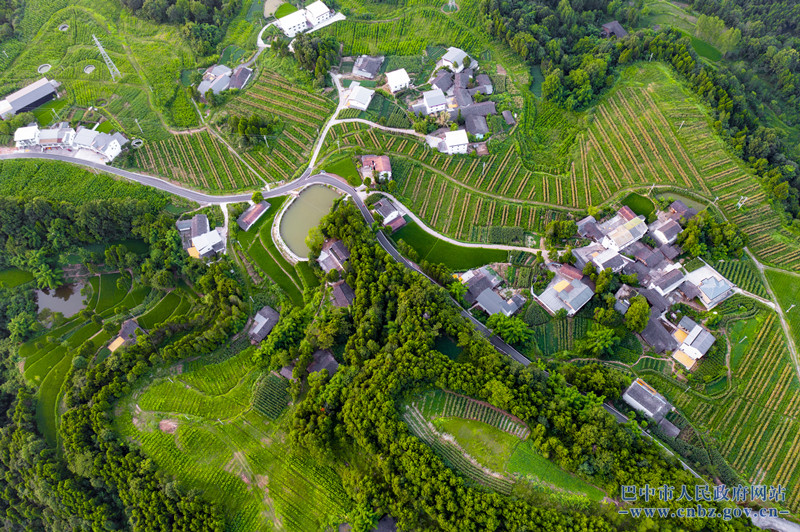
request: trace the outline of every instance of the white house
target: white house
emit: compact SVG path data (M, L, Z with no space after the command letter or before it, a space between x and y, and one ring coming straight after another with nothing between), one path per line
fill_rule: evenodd
M332 17L332 10L321 1L317 0L305 8L305 13L308 21L313 27Z
M466 130L460 129L455 131L449 131L445 133L445 141L444 139L446 153L451 155L454 154L466 154L468 149L469 141Z
M39 144L39 139L40 131L38 126L19 127L15 132L14 139L17 148L25 148Z
M446 110L447 104L445 96L441 89L436 88L423 93L423 101L425 106L426 114L428 115Z
M207 232L196 237L192 238L192 246L187 250L189 254L195 258L206 258L224 250L225 246L224 242L219 232L215 229Z
M114 160L121 152L124 145L128 142L127 138L119 133L109 134L86 128L79 128L72 143L73 146L80 149L86 149L91 150L107 158L109 162Z
M277 24L287 37L292 38L298 33L304 32L308 27L308 21L305 10L299 10L278 19Z
M347 101L347 106L351 108L359 109L363 111L366 111L375 92L374 90L361 86L359 82L353 82L350 87L350 92Z
M408 88L410 85L410 77L405 69L399 69L386 73L387 82L390 90L393 94Z
M468 56L466 52L458 48L453 47L449 47L447 51L441 59L441 64L446 67L457 73L465 68L465 61Z
M72 145L75 134L75 130L68 125L65 121L61 123L57 124L52 128L40 130L38 144L43 148L59 148L68 147Z

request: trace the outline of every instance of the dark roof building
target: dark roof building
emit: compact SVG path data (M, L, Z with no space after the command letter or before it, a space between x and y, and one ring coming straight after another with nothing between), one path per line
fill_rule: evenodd
M588 216L577 222L579 236L590 238L597 241L602 240L604 235L598 226L597 221L593 216Z
M464 296L466 302L471 305L475 304L479 295L486 290L491 290L493 287L493 280L489 277L482 274L478 274L468 281L467 284L468 289Z
M583 272L577 268L569 264L562 264L559 269L559 274L564 277L571 280L581 280L583 277Z
M473 100L466 88L456 88L454 92L455 97L457 105L461 108L471 105L473 102Z
M684 275L677 269L673 269L668 272L664 272L652 278L649 288L657 290L662 296L666 296L670 292L678 287L684 281Z
M322 268L326 273L334 269L341 271L345 262L349 259L350 253L349 251L340 240L329 240L324 243L320 254L318 258L318 262Z
M259 310L253 318L253 324L248 333L252 345L260 343L268 335L279 320L279 313L268 305Z
M495 102L489 101L478 103L476 103L460 109L462 115L465 119L470 116L487 116L496 114L496 106Z
M647 325L641 334L645 342L651 346L656 353L661 353L669 350L673 350L678 346L677 342L662 324L659 318L661 313L655 307L651 311L650 318Z
M327 368L330 377L338 370L339 364L335 359L329 350L318 350L313 355L313 359L307 369L309 374L317 372Z
M252 70L248 68L243 65L241 65L234 70L230 80L229 88L234 89L242 89L246 84L249 80L252 75Z
M347 307L351 305L355 296L353 289L344 281L340 281L333 285L331 300L335 307Z
M0 100L0 119L7 119L19 113L30 111L51 100L57 96L56 85L45 78L43 78L7 96L4 100Z
M663 253L659 250L651 250L646 256L642 258L641 262L650 268L655 268L665 260Z
M515 125L516 122L511 111L510 110L506 110L502 112L503 119L504 119L507 125L511 126Z
M498 313L502 313L507 316L513 315L524 304L525 300L522 296L516 295L509 300L505 300L497 293L490 289L486 289L479 294L476 300L476 304L488 314L493 315Z
M384 56L373 56L361 55L355 62L352 72L353 75L370 79L374 79L378 73L384 60Z
M260 218L269 208L270 204L265 201L263 201L247 208L238 218L237 222L242 231L248 231Z
M672 423L665 418L663 418L658 424L659 428L663 431L666 436L673 438L677 438L680 433L680 429Z
M190 219L176 222L176 227L178 230L181 237L184 249L188 249L192 244L192 239L193 239L210 232L209 222L207 216L204 214L197 214Z
M492 86L492 82L490 78L487 74L483 73L477 75L476 79L476 83L477 85L486 86Z
M460 72L456 73L454 77L454 84L456 89L466 89L473 74L473 69L467 68Z
M658 311L659 314L667 310L670 306L670 302L655 290L644 288L640 288L639 293L646 298L648 302L653 309Z
M120 337L127 341L136 341L136 335L135 331L140 328L135 318L124 321L121 326L119 336Z
M626 37L628 33L617 20L607 23L602 26L601 36L607 38L613 36L620 38Z
M670 260L674 260L680 254L681 250L677 246L667 245L663 245L658 248L665 257Z
M439 88L441 91L446 92L452 88L454 83L453 78L453 74L446 70L440 70L432 83L432 86Z
M465 120L465 127L467 132L478 137L482 137L489 132L488 124L484 116L468 116Z
M641 412L646 416L658 422L662 420L671 409L670 403L660 394L643 380L638 377L623 394L623 400L633 408Z

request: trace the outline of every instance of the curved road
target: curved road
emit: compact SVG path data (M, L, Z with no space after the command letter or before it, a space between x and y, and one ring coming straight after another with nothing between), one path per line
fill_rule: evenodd
M213 196L181 187L158 178L68 156L40 153L13 153L0 155L0 160L19 159L42 159L59 161L83 166L110 173L199 203L218 204L249 201L252 194L244 194L221 196ZM372 225L374 218L354 188L343 179L324 174L305 175L301 178L268 191L262 192L265 199L284 195L300 187L315 184L322 184L336 187L351 196L368 224ZM526 366L530 363L522 354L496 336L491 336L492 332L465 310L461 309L461 314L472 322L477 329L501 352ZM396 261L421 274L433 282L431 278L426 275L412 262L407 260L396 250L391 242L381 230L376 236L380 244ZM461 308L456 301L451 298L453 304Z

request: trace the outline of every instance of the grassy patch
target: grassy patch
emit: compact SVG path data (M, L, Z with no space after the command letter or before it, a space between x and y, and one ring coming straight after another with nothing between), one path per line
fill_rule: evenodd
M432 263L442 263L454 270L464 270L495 262L504 262L507 258L507 252L502 250L458 246L441 240L429 234L415 223L411 222L393 234L392 239L396 242L401 239L417 251L419 257Z
M765 273L772 290L775 294L788 322L791 333L796 345L800 345L800 276L772 270L766 270Z
M508 464L508 470L512 473L517 473L531 481L539 481L556 489L584 495L595 501L599 501L605 497L604 493L599 489L577 478L566 472L534 450L530 442L526 441L519 444L512 454Z
M722 53L711 44L696 37L692 37L692 45L698 54L699 55L715 62L722 58Z
M456 360L463 350L449 336L438 336L433 347L435 349L452 360Z
M482 422L471 420L453 417L434 419L434 425L441 431L451 434L464 449L469 454L485 466L497 472L505 473L508 462L516 445L520 443L519 438Z
M325 166L325 172L338 175L346 179L351 186L358 186L362 184L361 177L355 164L352 156L348 155L329 162Z
M648 198L636 193L631 193L622 200L622 205L627 206L637 215L649 216L655 209L653 202Z
M275 12L275 17L279 19L294 12L298 10L293 4L289 3L284 3L279 6Z
M169 293L153 308L148 312L139 318L138 322L143 329L150 329L167 319L174 311L181 301L181 297L176 290Z
M33 275L29 272L24 271L14 268L7 268L9 269L0 270L0 286L4 286L9 288L18 286L33 280Z

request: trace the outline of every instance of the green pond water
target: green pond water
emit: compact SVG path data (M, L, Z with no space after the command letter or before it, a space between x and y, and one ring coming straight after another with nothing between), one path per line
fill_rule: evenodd
M335 191L322 185L315 185L304 189L288 208L282 217L279 230L282 239L293 253L302 258L307 258L309 251L305 241L310 229L318 225L322 217L329 212L334 200L341 195Z

